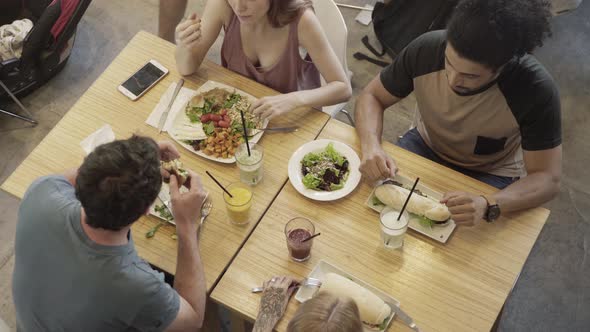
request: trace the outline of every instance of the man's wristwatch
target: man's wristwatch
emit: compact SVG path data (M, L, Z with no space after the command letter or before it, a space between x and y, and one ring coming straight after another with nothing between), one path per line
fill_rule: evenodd
M493 196L489 195L482 195L482 197L486 200L487 204L487 208L484 214L484 219L488 222L492 222L499 218L499 217L501 213L500 208Z

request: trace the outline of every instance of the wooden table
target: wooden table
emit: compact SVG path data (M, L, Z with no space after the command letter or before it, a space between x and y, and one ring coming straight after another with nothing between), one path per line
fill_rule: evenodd
M319 202L310 200L297 193L290 183L286 185L263 218L211 295L213 300L229 307L252 321L256 316L261 295L249 293L249 289L276 275L288 275L304 278L321 258L356 276L391 295L401 302L401 308L413 317L418 326L425 331L485 331L491 328L514 284L549 214L548 210L540 208L504 216L493 224L482 223L475 227L458 227L447 243L442 244L411 230L407 234L403 251L386 249L381 245L378 214L364 205L372 187L362 181L355 191L346 198L333 202ZM496 189L399 148L389 143L384 143L385 150L395 158L402 173L413 178L420 176L422 183L438 191L461 190L488 194ZM311 259L303 264L289 260L283 231L287 220L297 216L304 216L314 221L317 230L323 234L314 241ZM320 138L329 138L347 143L359 153L359 142L353 128L332 119L321 133ZM283 331L299 304L292 298L285 317L278 325L278 331ZM390 330L410 330L396 319Z
M126 138L135 133L152 137L157 140L168 139L167 134L158 135L156 129L145 124L146 119L170 84L180 78L175 66L174 45L145 32L139 32L105 71L55 127L6 181L0 188L20 198L33 180L40 176L62 172L68 168L78 167L83 160L84 155L79 142L105 124L110 124L118 138ZM273 122L272 126L298 125L301 129L294 133L265 134L259 143L265 148L265 165L263 182L253 189L254 195L250 224L244 227L232 225L228 220L220 189L203 173L208 170L224 183L239 181L238 166L216 163L197 156L179 147L184 165L202 175L204 185L209 191L214 203L212 212L201 235L200 247L205 269L208 291L215 284L287 180L287 163L291 154L302 144L315 138L329 119L329 115L310 109L301 109ZM135 244L140 257L174 275L176 265L177 243L170 237L175 229L171 226L162 227L154 238L147 239L144 234L158 222L154 217L143 217L131 228ZM185 79L185 87L196 89L209 79L228 84L258 97L276 94L273 90L236 74L206 60L198 73ZM131 101L117 91L117 86L125 80L150 59L156 59L171 71L167 77L136 102Z

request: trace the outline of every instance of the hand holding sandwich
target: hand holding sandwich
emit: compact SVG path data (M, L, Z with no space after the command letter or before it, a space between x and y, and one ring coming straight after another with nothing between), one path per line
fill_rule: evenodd
M488 206L486 199L480 195L478 195L466 192L447 192L443 197L441 203L445 204L451 213L451 217L458 225L473 226L482 221Z
M188 192L181 193L180 190L181 185L178 179L178 176L171 176L170 181L170 193L172 210L177 227L177 229L183 228L185 226L196 227L196 221L201 217L201 207L207 195L202 185L201 179L198 175L191 171L188 171L190 184ZM189 233L194 234L194 232L186 232ZM181 232L179 231L179 237Z
M169 141L160 141L157 142L159 150L161 160L167 162L176 159L180 158L180 154L173 143ZM161 173L163 178L167 180L170 176L170 174L166 169L161 168Z

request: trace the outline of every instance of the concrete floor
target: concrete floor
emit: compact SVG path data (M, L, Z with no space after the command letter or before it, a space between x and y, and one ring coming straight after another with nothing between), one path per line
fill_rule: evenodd
M507 303L500 324L500 331L584 331L590 329L590 281L587 277L590 270L590 261L586 260L590 238L590 177L583 175L590 158L590 116L588 110L590 103L590 64L587 60L590 55L590 1L585 1L576 11L554 18L554 36L536 53L557 81L561 92L564 140L563 185L559 197L545 206L552 211L550 218L541 234ZM138 0L116 1L94 0L80 24L75 47L69 63L63 71L48 84L24 99L24 104L33 111L40 124L35 128L26 128L22 123L0 115L0 155L4 156L0 161L0 182L4 181L70 108L135 34L138 30L157 31L157 0ZM15 327L15 317L11 294L11 280L14 263L13 248L18 200L0 191L0 332L3 326L2 319L10 329ZM361 37L371 33L371 27L365 27L354 21L357 10L342 9L349 31L349 66L353 73L352 83L355 95L380 71L377 66L355 60L351 55L357 51L366 51L360 42ZM410 97L386 113L385 139L393 141L409 127L414 101ZM190 0L189 11L201 12L205 0ZM219 63L219 43L215 44L208 57ZM342 0L346 3L360 5L370 2L365 0ZM352 112L354 97L347 108Z

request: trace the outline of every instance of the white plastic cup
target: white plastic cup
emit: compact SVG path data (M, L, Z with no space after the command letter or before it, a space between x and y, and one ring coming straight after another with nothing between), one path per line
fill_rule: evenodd
M385 207L380 215L381 236L384 247L391 249L397 249L402 247L409 221L409 216L406 210L402 213L401 218L397 221L400 212L390 207Z

